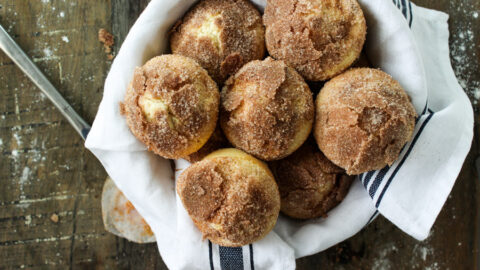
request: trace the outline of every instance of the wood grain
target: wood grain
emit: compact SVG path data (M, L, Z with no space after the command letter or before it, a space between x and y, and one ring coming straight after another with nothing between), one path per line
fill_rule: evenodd
M0 269L26 268L31 269L166 269L154 244L138 245L105 233L101 219L100 198L105 172L98 161L84 147L81 139L50 103L4 54L0 53L0 150ZM479 64L480 60L480 22L472 14L480 9L480 2L473 0L416 0L416 4L445 11L450 14L452 64L461 82L474 103L476 123L474 143L451 195L434 226L431 236L424 242L414 240L381 217L354 237L324 252L297 260L297 269L474 269L479 267L479 182L474 162L480 152L479 143L478 106L475 95L480 86ZM105 28L113 33L116 39L115 52L117 52L129 29L148 2L147 0L103 0L99 1L47 0L38 1L18 0L0 0L0 22L72 105L88 122L92 122L102 96L104 80L111 64L97 39L98 29ZM50 219L53 213L59 216L58 223ZM465 37L471 31L474 38Z

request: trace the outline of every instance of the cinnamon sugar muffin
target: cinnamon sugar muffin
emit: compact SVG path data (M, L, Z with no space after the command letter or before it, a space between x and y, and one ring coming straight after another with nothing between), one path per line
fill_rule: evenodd
M345 169L348 174L354 175L373 170L377 170L391 164L397 159L402 147L411 139L414 130L416 114L415 110L408 96L399 83L389 75L377 69L365 68L358 68L347 71L327 82L317 97L316 104L316 119L314 129L314 134L319 147L322 151L333 163Z
M228 141L222 131L219 125L218 124L215 130L206 143L196 152L184 157L184 159L192 163L197 162L201 160L206 156L211 153L219 149L228 147L229 145Z
M303 79L294 69L289 67L282 61L276 61L271 58L261 61L253 61L245 65L235 75L228 79L221 93L221 105L220 124L228 140L235 146L263 160L273 160L286 157L300 147L307 138L311 130L314 117L314 109L312 93Z
M272 57L283 60L289 65L293 67L308 80L317 81L329 79L347 69L358 57L362 49L366 35L366 22L362 11L356 0L267 0L263 21L266 27L266 47Z
M208 71L210 75L217 83L222 84L229 76L233 74L242 66L249 61L263 58L265 53L264 36L264 29L259 11L247 0L203 0L193 7L171 30L170 43L171 49L174 54L179 54L193 58Z
M287 158L269 163L271 169L278 184L281 198L281 211L288 216L299 219L307 219L325 216L327 212L333 208L341 202L347 194L354 177L346 175L344 170L335 165L325 157L318 148L313 139L309 139L304 145Z
M134 135L147 146L149 150L165 158L175 159L186 156L199 150L209 138L215 128L218 116L219 94L217 86L204 69L191 59L180 55L162 55L149 60L144 66L136 68L131 82L127 90L124 102L121 106L121 112L126 116L127 124Z
M216 151L206 157L201 161L193 164L184 171L177 180L177 192L185 208L196 226L202 233L204 237L217 244L224 246L242 246L261 239L272 230L277 220L280 208L280 198L277 186L271 172L266 164L237 149L230 148Z

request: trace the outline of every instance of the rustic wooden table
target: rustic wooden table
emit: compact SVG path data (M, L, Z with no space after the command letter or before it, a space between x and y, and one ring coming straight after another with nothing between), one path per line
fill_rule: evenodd
M49 269L79 268L136 269L166 269L155 244L139 245L111 235L104 230L101 217L100 196L106 173L94 156L83 147L83 142L55 108L6 56L0 52L0 181L0 269L18 268ZM114 34L116 42L115 51L119 48L129 29L148 1L144 0L104 0L100 1L50 0L0 0L0 22L80 114L89 122L93 122L102 94L103 83L111 64L97 38L98 29L105 28ZM429 238L423 242L417 242L381 217L354 237L324 252L297 261L298 269L473 269L479 268L479 181L474 159L480 154L478 140L478 121L476 121L473 146L452 192L435 225ZM460 82L469 95L475 108L475 119L479 118L480 78L479 66L480 60L480 2L475 0L415 0L417 4L449 13L451 36L450 45L453 65ZM58 221L51 218L54 214L58 216Z

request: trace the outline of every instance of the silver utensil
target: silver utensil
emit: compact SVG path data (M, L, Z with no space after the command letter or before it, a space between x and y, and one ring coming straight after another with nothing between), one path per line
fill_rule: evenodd
M0 47L13 61L30 79L53 103L74 128L85 140L90 129L90 125L83 120L60 94L56 89L38 68L29 58L10 36L0 24Z

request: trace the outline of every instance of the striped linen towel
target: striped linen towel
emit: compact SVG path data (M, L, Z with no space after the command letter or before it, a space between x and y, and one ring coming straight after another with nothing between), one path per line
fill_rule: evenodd
M221 247L203 239L189 218L175 192L174 175L168 162L146 151L145 147L133 137L119 113L118 108L135 67L141 65L151 57L164 51L167 46L167 30L195 1L191 0L153 0L132 28L113 64L105 84L104 96L91 131L85 144L99 159L115 182L150 225L156 236L159 250L168 268L176 269L295 269L295 258L316 253L350 237L359 231L380 213L402 230L419 240L425 239L450 192L470 147L473 134L473 112L470 102L457 81L450 65L448 41L449 34L446 14L418 7L406 0L363 0L359 0L368 23L367 54L373 65L387 72L400 82L410 96L418 114L414 137L403 149L398 160L390 167L360 175L343 202L329 213L329 217L305 221L296 221L280 217L275 229L264 239L247 246L236 248ZM185 160L177 160L177 167L184 170L189 164ZM265 1L255 0L255 4L260 8L265 5Z

